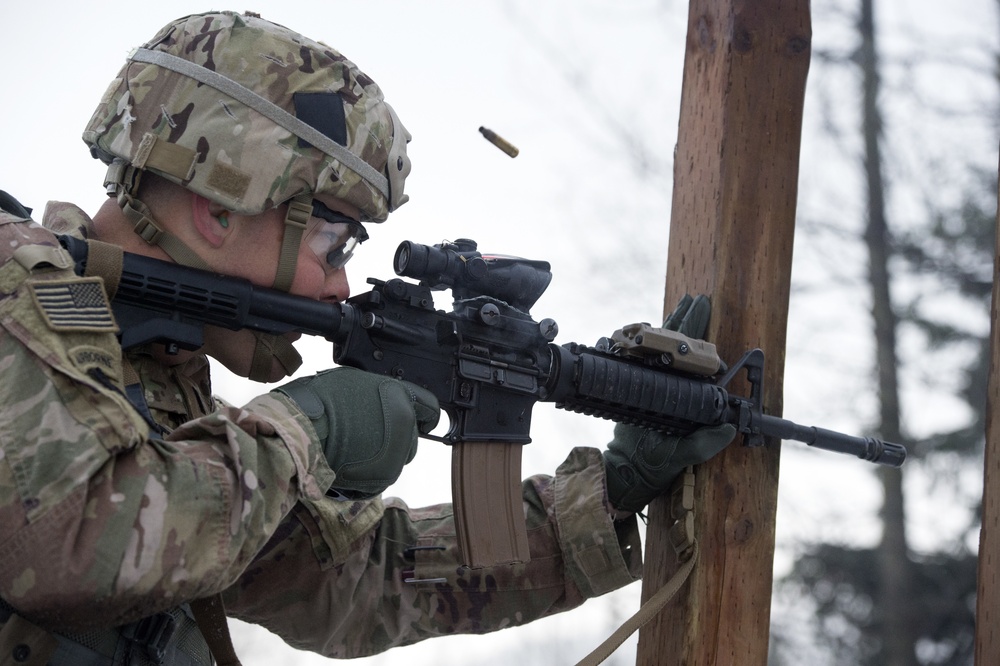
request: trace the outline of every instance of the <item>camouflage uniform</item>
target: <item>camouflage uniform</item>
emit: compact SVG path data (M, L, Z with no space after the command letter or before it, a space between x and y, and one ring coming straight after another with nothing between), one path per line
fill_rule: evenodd
M524 481L523 491L532 559L530 563L477 571L460 567L450 504L413 511L396 499L346 503L325 497L333 478L310 423L276 394L261 395L242 408L225 405L211 397L207 359L201 356L171 368L160 364L144 349L129 351L129 361L141 379L145 398L161 435L123 395L122 355L101 283L75 276L49 230L85 236L89 220L78 208L65 204L49 204L43 226L0 213L0 365L6 378L0 385L0 596L32 622L61 632L124 624L191 600L222 592L230 615L267 627L293 646L333 657L360 657L441 634L489 632L565 610L637 579L642 566L635 520L613 523L605 506L604 465L597 449L576 448L553 477L537 476Z

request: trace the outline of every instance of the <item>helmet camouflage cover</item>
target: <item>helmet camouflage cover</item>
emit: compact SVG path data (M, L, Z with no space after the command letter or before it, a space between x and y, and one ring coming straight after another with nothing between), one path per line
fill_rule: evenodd
M184 17L164 27L152 40L134 51L101 100L83 135L94 156L109 164L117 158L138 169L149 170L242 214L257 214L303 194L325 194L351 203L362 211L362 221L384 221L389 213L407 200L402 187L410 168L405 149L410 137L374 82L336 50L253 15L219 12Z

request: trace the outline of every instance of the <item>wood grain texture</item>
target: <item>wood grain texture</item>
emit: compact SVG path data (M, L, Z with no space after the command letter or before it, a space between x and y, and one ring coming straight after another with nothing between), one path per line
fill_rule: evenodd
M804 92L810 57L811 23L808 0L691 0L672 206L664 312L670 311L684 293L711 295L713 307L709 336L726 362L735 363L746 350L760 346L766 353L764 411L780 416ZM687 586L663 612L640 632L637 663L644 666L719 664L765 665L767 661L779 455L776 441L761 448L730 447L721 455L697 469L696 530L702 556ZM650 597L676 569L675 557L666 537L670 520L664 500L658 500L649 507L643 599ZM748 386L741 380L730 387L733 394L748 395Z
M992 327L991 336L991 362L987 393L986 444L984 466L983 511L978 566L975 662L976 666L992 666L1000 663L1000 423L997 412L1000 407L1000 325L997 320L1000 315L1000 234L998 234L994 263L994 278L991 314Z

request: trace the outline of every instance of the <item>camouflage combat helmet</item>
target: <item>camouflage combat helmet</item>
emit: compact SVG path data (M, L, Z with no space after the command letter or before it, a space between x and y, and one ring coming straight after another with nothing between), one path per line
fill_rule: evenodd
M206 263L176 237L161 228L138 197L140 177L148 170L241 214L253 215L287 203L284 238L273 288L287 290L291 284L303 231L314 210L314 195L321 194L346 201L361 210L361 221L380 222L409 198L402 192L410 167L405 148L410 136L373 81L336 50L249 13L217 12L184 17L167 25L150 41L133 51L105 94L82 135L94 156L109 165L106 184L140 237L159 246L177 262L207 269ZM262 370L276 355L291 373L301 361L284 339L262 339L254 366ZM255 369L250 378L262 377Z
M376 84L336 50L253 15L219 12L184 17L164 27L152 40L134 51L104 96L82 136L94 156L110 164L116 157L135 167L155 172L239 213L256 214L306 193L325 193L359 207L366 221L384 221L389 213L407 200L402 188L410 166L405 152L408 135Z

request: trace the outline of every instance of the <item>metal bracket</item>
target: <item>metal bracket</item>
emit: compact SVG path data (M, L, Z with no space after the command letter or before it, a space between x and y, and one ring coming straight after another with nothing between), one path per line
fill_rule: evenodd
M746 369L748 381L750 385L750 400L730 398L731 402L739 411L739 430L744 436L746 446L755 447L764 445L764 438L760 431L760 425L763 415L762 404L763 400L764 352L757 347L745 353L743 357L717 382L718 386L726 388L740 370Z

